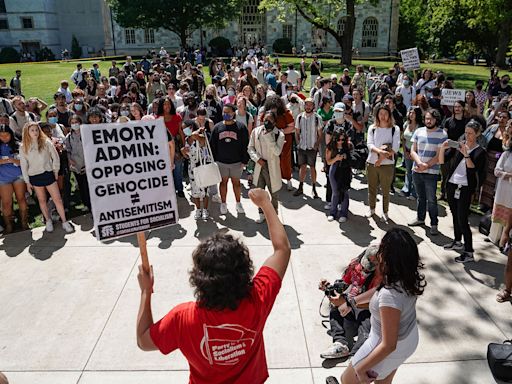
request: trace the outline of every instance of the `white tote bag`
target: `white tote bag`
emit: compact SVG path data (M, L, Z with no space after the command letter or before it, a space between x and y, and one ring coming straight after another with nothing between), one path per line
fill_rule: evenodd
M221 175L217 164L213 161L213 157L211 149L209 142L207 138L205 138L207 146L208 155L208 159L211 159L211 163L207 163L207 160L203 158L200 145L197 142L197 155L200 161L200 165L194 168L193 172L196 185L200 188L206 188L220 183L221 179Z

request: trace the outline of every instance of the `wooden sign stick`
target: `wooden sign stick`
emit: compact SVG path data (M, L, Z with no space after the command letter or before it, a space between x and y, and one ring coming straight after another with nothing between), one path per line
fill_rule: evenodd
M138 247L139 245L141 259L143 268L146 273L150 273L150 267L149 263L147 250L145 233L143 232L138 232L137 235Z

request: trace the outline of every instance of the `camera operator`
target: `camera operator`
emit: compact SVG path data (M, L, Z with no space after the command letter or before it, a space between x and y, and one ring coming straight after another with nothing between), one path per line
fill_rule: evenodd
M340 280L336 280L332 286L325 280L320 280L319 289L324 291L330 302L330 310L329 317L330 329L328 333L333 339L333 343L330 347L320 354L321 358L328 359L335 359L354 354L368 337L370 329L370 313L368 309L368 304L376 289L380 284L382 279L376 268L377 262L376 256L379 249L377 245L371 245L360 255L351 261ZM358 336L356 344L353 342L356 335Z

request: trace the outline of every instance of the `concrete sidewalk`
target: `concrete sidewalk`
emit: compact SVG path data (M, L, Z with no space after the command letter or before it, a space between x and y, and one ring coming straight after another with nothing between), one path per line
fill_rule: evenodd
M99 243L92 235L92 222L89 215L74 219L76 233L66 236L60 227L52 234L43 233L42 228L14 234L0 239L0 368L14 384L188 383L188 365L180 352L168 356L138 351L135 338L135 322L140 298L136 274L139 261L135 236L104 244ZM322 326L319 308L323 295L317 288L320 278L336 279L349 261L371 242L378 242L385 231L393 226L403 226L415 216L414 202L393 196L389 224L384 224L377 218L365 219L366 184L354 179L350 205L351 214L347 223L327 222L323 201L311 199L311 187L305 186L306 197L295 198L286 190L281 191L280 217L285 225L293 248L291 262L280 293L264 331L270 375L269 383L322 384L329 375L339 377L348 361L331 366L318 355L332 342ZM512 306L495 302L497 290L502 282L506 259L475 230L476 262L463 265L453 262L457 253L444 251L442 245L450 241L452 235L451 214L441 206L439 228L442 235L431 237L426 227L410 229L418 243L425 264L428 283L425 293L418 301L420 344L412 358L399 369L394 383L478 384L493 383L485 358L487 344L512 337ZM237 218L232 195L228 195L228 216L219 218L218 204L211 204L211 220L195 222L192 207L185 199L180 199L180 223L174 227L153 231L148 238L148 253L155 272L154 318L159 319L175 304L193 299L187 272L191 266L191 253L199 239L225 227L243 237L258 267L272 251L266 226L253 223L258 216L245 191L243 201L247 214ZM321 173L320 182L325 183L325 176Z

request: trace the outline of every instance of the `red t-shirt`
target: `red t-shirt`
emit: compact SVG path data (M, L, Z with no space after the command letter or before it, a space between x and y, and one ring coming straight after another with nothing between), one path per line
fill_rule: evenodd
M263 332L266 320L272 308L281 286L281 279L273 269L263 266L253 279L253 287L248 297L243 299L236 310L213 311L199 307L195 301L178 305L150 328L150 334L154 343L163 354L167 354L179 348L189 362L190 372L189 384L245 384L249 383L256 384L264 383L268 377L268 372L264 347Z
M179 114L175 114L174 116L173 114L171 120L167 121L164 120L165 125L167 129L171 134L174 138L175 137L177 136L182 123L182 118ZM157 118L162 117L164 116L157 116Z

